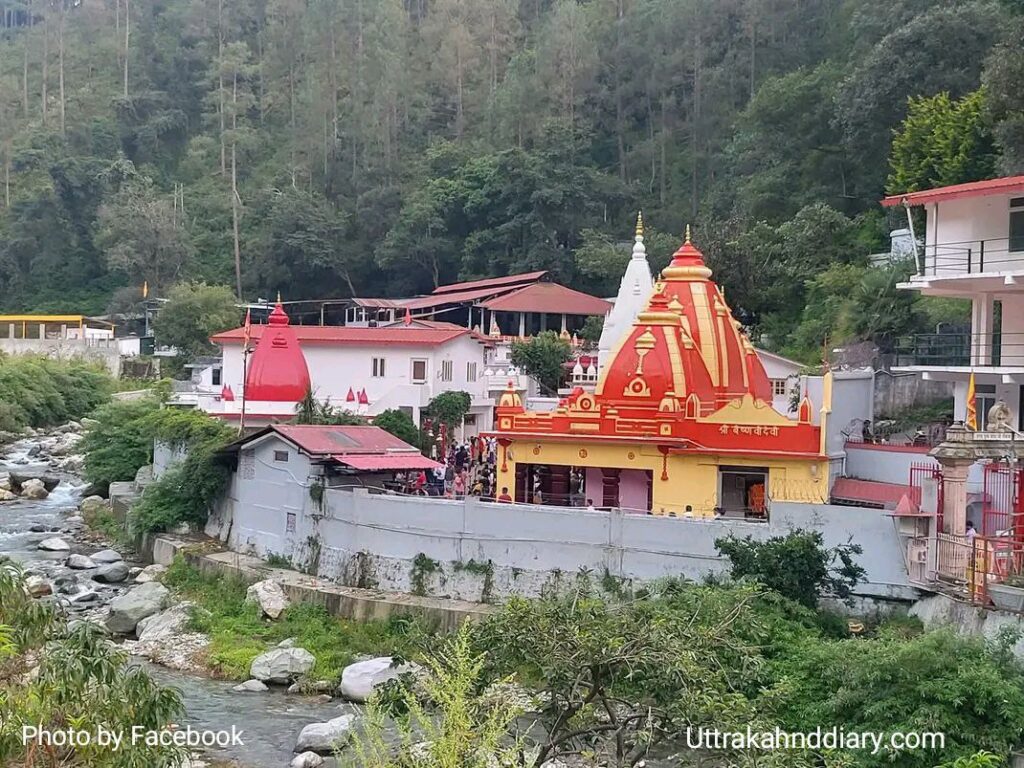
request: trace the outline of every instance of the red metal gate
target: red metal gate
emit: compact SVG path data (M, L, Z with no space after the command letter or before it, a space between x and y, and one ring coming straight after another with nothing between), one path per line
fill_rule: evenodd
M1021 489L1024 484L1024 474L1019 468L1000 463L991 463L984 466L983 479L982 516L979 533L986 536L1009 536L1018 541L1024 541L1024 494Z

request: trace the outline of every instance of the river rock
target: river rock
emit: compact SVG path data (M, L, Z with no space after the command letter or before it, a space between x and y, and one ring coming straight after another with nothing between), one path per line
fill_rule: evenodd
M71 547L67 542L62 539L57 537L45 539L37 545L38 549L45 551L57 552L70 551Z
M140 621L161 611L164 607L169 597L169 591L162 585L156 582L138 585L125 594L114 599L110 605L110 612L106 620L106 626L111 632L121 634L130 634L135 631L137 626Z
M35 598L41 598L52 594L53 588L51 584L43 577L36 575L29 575L25 581L25 588L30 597Z
M319 768L325 764L324 758L312 751L308 751L296 756L290 763L290 768Z
M152 564L142 569L135 577L135 582L141 584L156 581L166 572L167 566L160 564Z
M294 751L298 753L312 752L323 755L331 755L336 747L348 740L355 720L355 715L346 714L323 723L315 723L305 726L300 733Z
M5 473L0 473L0 490L12 491L13 489L11 479L8 473L4 472Z
M264 614L271 619L277 619L290 604L280 583L269 579L255 583L248 587L246 594L246 602L257 602Z
M269 690L267 686L262 682L256 679L252 679L235 686L232 690L236 692L265 692Z
M50 455L56 457L66 456L76 451L78 445L83 439L82 435L74 433L67 433L60 438L50 450Z
M13 501L19 498L16 494L8 490L0 489L0 502Z
M124 582L128 578L129 572L128 566L123 562L120 561L102 566L92 577L96 582L112 584Z
M77 578L73 575L69 574L65 574L54 579L54 586L59 594L72 595L80 591L82 588Z
M305 649L299 648L276 648L257 656L252 662L250 673L253 678L263 681L285 685L290 683L297 678L308 673L313 667L315 663L315 657Z
M22 483L20 495L24 498L32 500L39 500L47 498L49 494L42 480L36 478L32 478Z
M166 641L174 638L184 633L190 620L194 604L186 600L164 611L140 620L136 628L136 633L140 642L144 643Z
M44 533L49 531L49 528L47 526L40 524L33 524L29 529L30 532L35 533Z
M52 475L25 474L12 472L9 475L12 490L23 487L24 485L32 480L36 480L40 481L47 492L52 492L60 483L60 478Z
M100 495L92 495L83 499L80 504L79 508L83 515L89 515L94 514L107 508L107 502Z
M407 672L415 672L420 668L416 664L405 664L393 667L393 657L379 657L368 660L354 663L344 668L338 690L339 695L348 700L358 703L365 703L370 697L376 687Z
M89 557L79 554L71 554L64 563L69 568L75 570L86 570L96 568L97 564Z
M89 556L94 562L107 564L119 562L123 559L121 555L112 549L106 549Z

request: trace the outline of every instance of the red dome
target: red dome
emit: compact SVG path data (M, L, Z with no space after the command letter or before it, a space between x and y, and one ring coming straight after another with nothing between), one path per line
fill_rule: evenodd
M750 341L742 331L714 282L700 252L687 237L658 281L645 311L639 314L632 328L610 361L597 392L599 399L626 407L647 407L662 410L681 410L691 395L697 395L703 414L750 393L756 399L771 402L771 392L768 377ZM676 399L678 407L665 397Z
M245 386L245 399L252 401L283 402L297 402L303 399L311 388L311 383L307 365L294 330L280 302L278 302L268 319L268 327L261 336L250 361Z

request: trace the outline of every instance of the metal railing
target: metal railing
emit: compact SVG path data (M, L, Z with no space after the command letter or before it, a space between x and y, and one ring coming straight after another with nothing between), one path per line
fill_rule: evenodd
M940 533L936 537L935 578L945 588L977 605L1021 612L1024 608L1024 604L1009 608L1000 594L1006 587L1019 584L1024 567L1024 542L1014 536L968 536Z
M1024 366L1024 333L991 332L986 333L962 332L917 334L897 339L894 352L894 367L917 366L966 367Z
M926 277L935 276L946 276L1024 270L1024 238L1008 238L1004 237L945 243L926 243L923 254L920 258L921 275Z

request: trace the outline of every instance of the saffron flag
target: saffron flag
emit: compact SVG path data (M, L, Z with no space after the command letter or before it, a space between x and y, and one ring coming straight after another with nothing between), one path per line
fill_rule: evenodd
M142 296L144 299L148 298L149 291L148 280L144 282L142 289Z
M404 323L406 326L411 325L412 321L411 311L407 307L404 319Z
M965 424L968 429L975 431L978 429L978 424L976 402L976 398L975 377L973 371L970 376L968 386L966 398L966 413Z
M243 350L243 354L248 350L251 338L251 309L247 309L244 324Z

